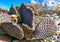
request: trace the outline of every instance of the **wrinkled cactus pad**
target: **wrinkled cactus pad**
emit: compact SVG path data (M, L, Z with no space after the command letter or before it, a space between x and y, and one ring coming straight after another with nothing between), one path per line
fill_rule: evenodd
M11 22L11 15L5 14L0 14L0 23L5 22Z
M18 39L23 39L24 35L22 28L16 24L11 24L13 23L4 22L6 23L2 23L1 25L3 28L9 35Z
M54 19L46 17L42 18L44 19L41 19L33 33L34 33L34 37L38 39L42 39L52 36L55 31L57 30L57 26L54 20Z

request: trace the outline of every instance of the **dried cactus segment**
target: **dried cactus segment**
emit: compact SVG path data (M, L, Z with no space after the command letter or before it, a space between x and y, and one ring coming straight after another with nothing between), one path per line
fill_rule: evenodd
M31 40L33 37L33 31L28 25L24 24L22 24L22 28L24 32L24 36L26 39L27 40Z
M49 18L45 17L46 18L41 19L38 25L34 31L35 32L33 32L35 37L38 39L42 39L52 36L53 34L57 29L57 25L55 23L54 19Z
M0 14L0 24L4 22L10 22L11 24L11 15L5 14Z
M33 20L35 19L33 19L36 14L37 16L37 13L32 6L27 5L26 6L23 2L20 8L20 14L22 22L22 23L26 24L32 28L33 26Z
M18 39L23 39L24 35L22 28L16 24L6 23L4 23L0 25L3 27L3 28L9 35Z

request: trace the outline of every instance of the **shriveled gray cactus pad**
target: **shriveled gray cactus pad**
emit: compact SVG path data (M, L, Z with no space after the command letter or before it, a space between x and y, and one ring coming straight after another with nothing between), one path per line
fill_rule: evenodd
M11 15L5 14L0 14L0 22L11 22Z
M2 23L1 25L6 32L11 36L16 38L21 39L25 36L24 35L22 28L16 24L12 24L7 22L8 23Z
M54 19L48 18L46 17L41 20L40 21L34 32L33 32L35 37L38 39L42 39L52 36L53 34L57 29L57 27L55 23Z

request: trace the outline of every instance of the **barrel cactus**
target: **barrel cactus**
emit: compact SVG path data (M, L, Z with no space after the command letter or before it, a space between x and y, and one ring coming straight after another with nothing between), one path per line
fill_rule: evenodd
M18 39L23 39L24 35L22 28L16 24L12 24L8 22L4 22L6 23L2 23L1 25L3 28L7 33L8 34L13 37L17 38Z
M33 33L35 38L40 39L42 39L52 36L55 31L57 30L57 26L54 20L54 19L46 17L42 19L40 19L40 21L36 27L36 28Z

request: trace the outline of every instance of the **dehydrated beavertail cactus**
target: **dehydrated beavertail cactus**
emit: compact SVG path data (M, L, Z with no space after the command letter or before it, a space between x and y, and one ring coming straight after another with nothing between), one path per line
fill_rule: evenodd
M16 24L12 24L7 22L3 23L1 25L3 28L9 35L18 39L23 39L24 35L22 28Z
M23 2L20 8L20 14L22 22L23 23L29 25L31 27L33 27L33 18L36 13L33 8L32 6L25 5Z
M5 14L0 14L0 23L5 22L10 22L11 24L11 15Z
M46 17L42 19L41 19L39 23L33 33L34 33L34 37L36 37L38 39L42 39L52 36L53 34L57 29L57 25L55 23L54 19Z

